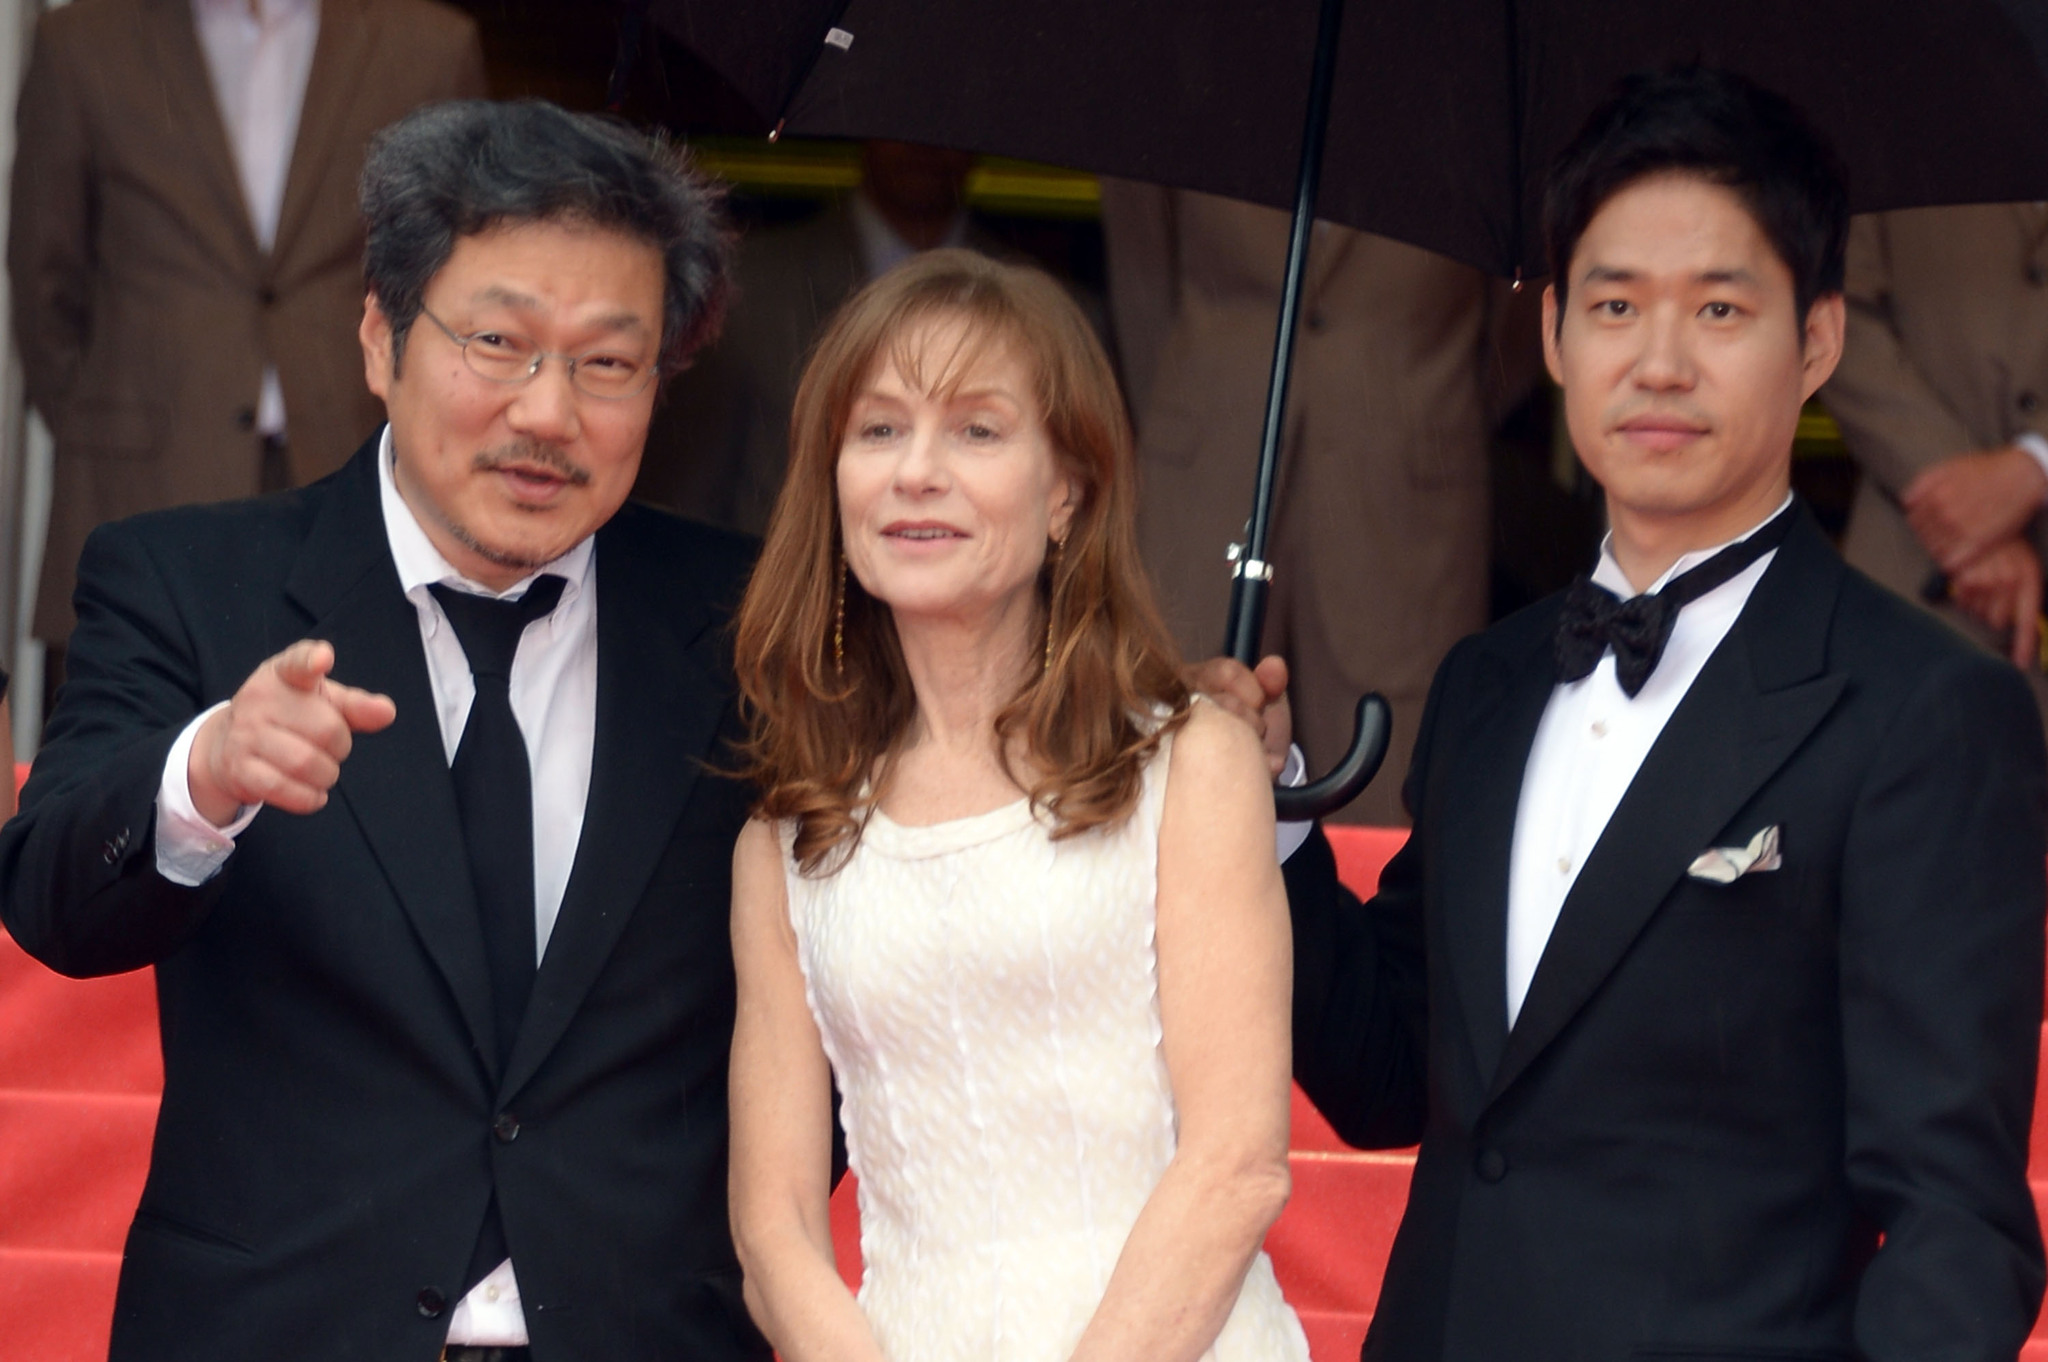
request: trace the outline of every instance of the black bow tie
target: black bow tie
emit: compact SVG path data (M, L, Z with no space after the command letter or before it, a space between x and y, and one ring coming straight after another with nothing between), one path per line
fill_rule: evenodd
M1560 683L1574 682L1589 676L1610 646L1615 653L1617 681L1630 698L1638 694L1658 664L1682 607L1729 581L1779 545L1789 531L1797 506L1786 509L1744 540L1730 546L1666 584L1660 591L1636 595L1624 601L1583 574L1570 587L1557 626L1553 653Z

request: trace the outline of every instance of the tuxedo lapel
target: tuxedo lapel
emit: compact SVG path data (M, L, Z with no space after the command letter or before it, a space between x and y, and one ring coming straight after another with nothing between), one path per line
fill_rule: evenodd
M1505 953L1510 857L1518 804L1529 751L1556 679L1548 645L1556 612L1546 610L1535 625L1536 639L1515 639L1480 663L1491 671L1477 714L1460 743L1467 774L1453 784L1459 796L1445 804L1442 863L1443 902L1459 907L1446 915L1444 930L1450 973L1482 1088L1496 1071L1506 1038Z
M323 0L319 29L289 166L272 253L273 262L285 260L315 201L321 181L348 125L348 106L365 86L367 67L374 47L376 15L368 0Z
M1707 663L1656 741L1593 849L1560 912L1492 1081L1489 1100L1502 1094L1560 1032L1612 971L1695 858L1799 747L1839 699L1847 678L1825 673L1824 642L1842 568L1804 510L1728 636Z
M716 677L710 601L665 599L655 586L673 576L641 558L646 546L629 533L607 530L598 535L594 560L597 612L598 680L591 782L574 865L501 1090L508 1098L533 1075L559 1039L599 974L643 894L702 771L727 703L727 689Z
M164 93L168 121L183 130L205 181L205 197L218 211L219 229L236 254L246 261L259 259L260 251L221 111L213 88L208 61L200 43L189 0L150 0L143 10L150 33L150 49L156 54L151 71Z
M285 591L310 617L309 635L332 642L336 657L334 679L391 696L397 708L397 720L381 733L358 735L336 786L430 957L451 988L483 1064L489 1069L496 1055L490 985L452 784L414 606L403 594L391 558L379 504L374 438L335 481L336 494L317 520Z

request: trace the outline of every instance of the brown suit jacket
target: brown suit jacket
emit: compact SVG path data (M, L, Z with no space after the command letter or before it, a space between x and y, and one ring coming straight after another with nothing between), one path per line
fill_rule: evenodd
M1503 370L1489 336L1495 290L1472 268L1392 240L1321 223L1312 246L1285 430L1272 544L1275 575L1265 641L1290 659L1297 733L1316 771L1334 762L1349 740L1352 706L1365 690L1381 690L1395 707L1394 739L1384 771L1346 816L1373 823L1402 824L1399 788L1431 677L1453 642L1487 623L1489 399ZM1190 657L1211 657L1222 643L1229 591L1225 546L1241 537L1252 497L1289 231L1285 213L1208 195L1105 181L1104 208L1113 316L1139 437L1141 546L1180 646Z
M1863 474L1843 549L1850 563L1915 602L1935 569L1896 501L1918 473L1955 454L2007 445L2024 430L2048 432L2048 206L2018 204L1916 209L1861 216L1852 223L1847 271L1848 329L1844 357L1823 396ZM1968 635L2001 654L2004 642L1950 605L1939 613ZM2036 547L2048 552L2048 517L2037 517L2032 532ZM2034 674L2035 695L2048 709L2048 687Z
M356 333L363 297L356 185L369 135L425 101L484 93L482 54L472 20L432 0L325 0L274 249L266 256L256 239L188 0L78 0L41 18L19 102L7 266L29 397L56 437L53 507L34 621L37 637L60 644L70 635L73 571L86 534L97 524L163 506L246 497L258 491L262 452L254 421L263 367L277 366L288 412L291 480L301 484L337 469L383 417L365 387Z

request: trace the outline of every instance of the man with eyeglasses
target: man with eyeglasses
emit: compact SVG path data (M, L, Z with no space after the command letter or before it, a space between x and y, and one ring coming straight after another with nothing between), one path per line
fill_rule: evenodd
M81 564L72 672L18 818L0 838L0 915L23 946L60 972L85 975L157 967L166 1080L149 1180L128 1239L113 1329L113 1362L248 1359L765 1359L743 1305L725 1212L725 1067L734 1007L727 925L729 860L748 792L717 773L737 726L722 629L753 552L748 541L627 506L660 374L676 371L717 326L727 243L711 197L671 154L613 123L536 104L453 103L422 110L378 136L362 179L369 294L359 332L367 381L390 421L339 473L296 493L140 517L96 532Z

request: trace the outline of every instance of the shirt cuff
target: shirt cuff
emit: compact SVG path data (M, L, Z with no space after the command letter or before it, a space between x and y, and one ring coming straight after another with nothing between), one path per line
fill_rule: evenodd
M2027 431L2015 437L2014 444L2031 458L2041 470L2044 476L2048 478L2048 438L2037 432Z
M235 848L235 839L245 830L262 805L241 806L227 827L216 827L197 811L190 792L188 776L190 753L200 726L230 702L223 701L200 714L179 734L168 755L156 803L156 869L166 880L189 888L204 884L216 875Z
M1277 860L1283 864L1305 843L1314 825L1312 821L1280 822L1276 826ZM1306 782L1306 765L1305 756L1297 744L1290 744L1286 762L1276 781L1279 785L1291 788L1298 787Z

